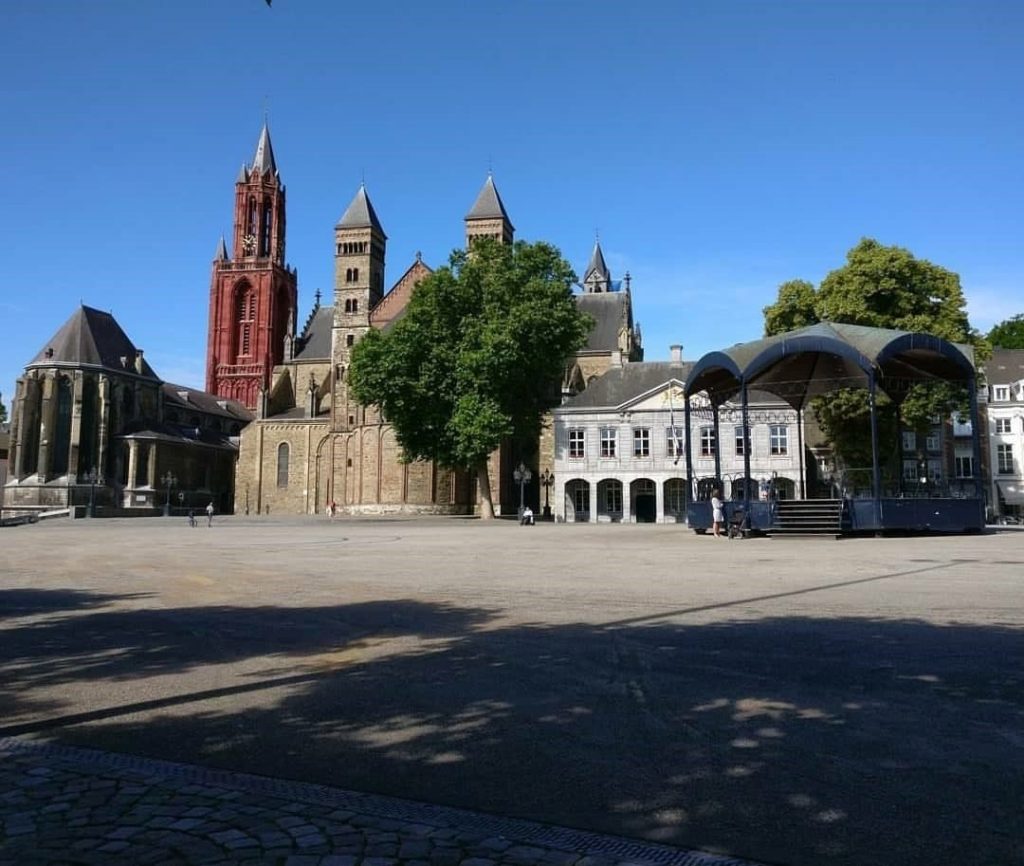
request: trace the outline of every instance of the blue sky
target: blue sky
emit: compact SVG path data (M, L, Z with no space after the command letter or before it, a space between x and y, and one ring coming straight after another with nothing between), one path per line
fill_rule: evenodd
M787 278L821 279L863 235L903 247L961 274L973 325L983 329L1024 309L1024 161L1024 4L1017 2L823 2L596 2L592 0L384 0L363 4L349 0L183 0L177 2L5 0L0 17L0 153L5 284L0 294L0 389L8 406L17 374L81 302L111 311L165 380L202 386L211 259L221 233L230 237L234 178L255 147L267 104L276 159L288 191L288 261L299 269L300 326L319 287L331 296L333 227L363 179L389 238L387 283L397 279L420 251L435 266L463 239L462 221L490 167L520 238L550 240L582 272L597 232L614 277L630 272L648 360L667 359L671 342L681 342L686 358L761 335L762 310Z

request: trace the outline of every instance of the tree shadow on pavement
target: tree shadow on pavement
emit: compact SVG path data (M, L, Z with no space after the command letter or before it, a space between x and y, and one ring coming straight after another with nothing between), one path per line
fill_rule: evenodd
M778 617L696 624L648 620L631 624L503 625L491 611L405 601L309 608L230 607L86 612L66 620L33 622L0 633L0 673L15 676L20 696L61 686L190 673L198 686L116 705L67 705L48 718L28 718L17 731L73 743L438 802L787 864L1024 863L1024 733L1024 635L1019 629L864 618ZM199 682L206 666L245 661L248 667L211 688Z

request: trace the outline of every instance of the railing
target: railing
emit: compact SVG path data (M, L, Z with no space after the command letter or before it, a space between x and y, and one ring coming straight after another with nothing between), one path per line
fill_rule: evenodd
M983 496L983 482L975 479L906 479L883 475L879 494L880 498L979 498ZM831 498L848 499L865 499L874 497L873 472L872 467L853 467L837 470L822 479L830 488Z

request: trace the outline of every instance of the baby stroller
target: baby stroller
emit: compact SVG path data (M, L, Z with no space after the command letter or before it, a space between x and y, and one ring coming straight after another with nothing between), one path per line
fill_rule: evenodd
M727 528L727 534L729 539L739 538L744 539L749 537L750 529L748 517L746 509L741 506L736 506L732 508L728 517Z

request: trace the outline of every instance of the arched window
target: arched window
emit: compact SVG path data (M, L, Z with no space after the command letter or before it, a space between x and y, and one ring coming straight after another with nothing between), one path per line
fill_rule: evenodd
M247 234L252 235L254 238L257 234L258 226L257 205L254 197L250 196L248 206L249 213L248 216L248 229Z
M289 445L286 443L281 443L278 448L277 455L277 488L287 488L288 484L289 464Z
M359 268L357 267L352 269L353 275L353 280L354 282L358 282L359 278Z
M351 312L354 313L358 312L358 299L351 299Z

